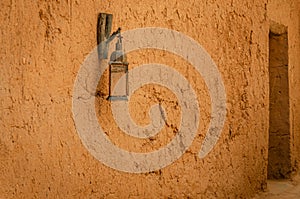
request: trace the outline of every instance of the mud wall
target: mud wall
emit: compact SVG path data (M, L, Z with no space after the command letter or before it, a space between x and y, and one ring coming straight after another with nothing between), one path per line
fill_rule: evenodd
M269 93L268 88L268 38L269 26L266 1L188 1L89 1L27 1L21 2L4 0L0 2L1 7L0 90L0 127L1 131L0 146L0 186L0 195L6 198L16 197L33 198L31 197L100 198L140 197L151 198L163 197L222 198L250 197L256 192L265 188L267 171ZM203 46L217 65L225 85L227 100L227 117L221 136L213 150L203 160L197 156L210 120L210 99L203 79L193 71L193 67L174 55L159 51L150 51L134 52L128 56L131 69L141 63L162 62L172 66L188 79L196 91L201 111L200 125L195 140L184 155L171 165L158 171L141 174L132 174L114 170L104 165L93 157L83 145L77 133L72 115L72 95L74 82L79 69L85 58L95 46L97 16L100 11L114 14L113 30L120 26L125 30L150 26L173 29L189 36ZM162 87L154 85L140 89L134 96L131 103L131 114L138 124L148 124L148 104L159 102L166 107L171 124L160 132L167 134L152 140L134 140L130 142L120 131L115 138L113 133L110 138L115 144L128 150L141 152L155 149L167 143L178 124L178 107L175 99L170 91ZM95 100L97 115L102 125L108 128L116 128L109 118L109 106L102 96L107 95L105 75L99 85L101 94ZM297 111L293 111L293 122L297 119ZM295 77L292 84L299 84ZM296 104L296 96L291 104ZM98 102L103 102L101 107Z

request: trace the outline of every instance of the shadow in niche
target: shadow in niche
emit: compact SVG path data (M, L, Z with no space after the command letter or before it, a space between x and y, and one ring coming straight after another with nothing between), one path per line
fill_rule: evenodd
M288 60L288 35L286 26L272 22L270 27L269 38L269 101L269 133L268 166L268 179L280 179L289 178L291 173L290 139L290 130L289 107L289 93Z

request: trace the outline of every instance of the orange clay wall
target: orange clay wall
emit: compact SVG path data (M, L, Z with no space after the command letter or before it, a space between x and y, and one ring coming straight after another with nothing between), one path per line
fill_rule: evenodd
M268 152L269 98L268 43L270 18L289 27L289 49L293 56L299 54L299 14L296 10L298 4L286 2L283 7L273 0L269 6L266 0L225 1L135 0L122 1L118 0L107 0L83 1L79 0L33 1L14 1L2 0L0 16L1 45L0 54L0 198L240 198L249 198L257 192L266 188ZM158 170L140 173L123 172L107 166L93 156L83 143L78 131L72 110L72 100L76 78L85 59L96 46L96 35L97 17L100 12L113 14L113 31L122 26L122 32L138 28L153 27L165 28L177 31L193 39L205 49L216 65L225 88L226 96L226 119L219 138L211 151L202 159L198 155L211 121L211 99L208 88L203 78L189 62L175 54L161 50L143 49L128 53L129 70L132 70L142 64L153 63L165 64L179 73L186 79L195 92L199 107L199 123L194 140L181 157L169 165ZM151 106L158 103L164 108L168 119L161 131L153 137L144 139L130 137L119 129L111 112L111 102L106 100L108 93L108 70L99 80L94 102L95 113L108 139L115 145L128 151L139 153L151 152L165 146L175 137L180 127L180 113L182 109L173 91L161 85L150 84L142 87L133 94L128 102L131 118L140 126L149 124L150 118L148 113ZM294 56L290 58L291 107L291 118L293 137L292 153L294 169L297 169L300 159L299 146L299 56ZM283 18L277 16L277 9L286 9ZM167 74L161 74L161 79L169 78ZM134 78L142 79L143 75L138 75Z

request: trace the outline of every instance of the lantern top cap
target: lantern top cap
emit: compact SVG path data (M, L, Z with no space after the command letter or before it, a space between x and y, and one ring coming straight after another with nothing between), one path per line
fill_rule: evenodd
M112 53L110 57L110 63L116 62L120 63L121 62L125 64L127 63L127 59L126 55L123 50L122 47L122 38L121 33L118 33L118 39L116 43L115 51L113 52Z

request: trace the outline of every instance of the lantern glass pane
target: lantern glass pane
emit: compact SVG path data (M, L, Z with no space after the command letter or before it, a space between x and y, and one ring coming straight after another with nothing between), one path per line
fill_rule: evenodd
M110 92L111 96L127 96L127 66L122 64L111 64L110 67Z

